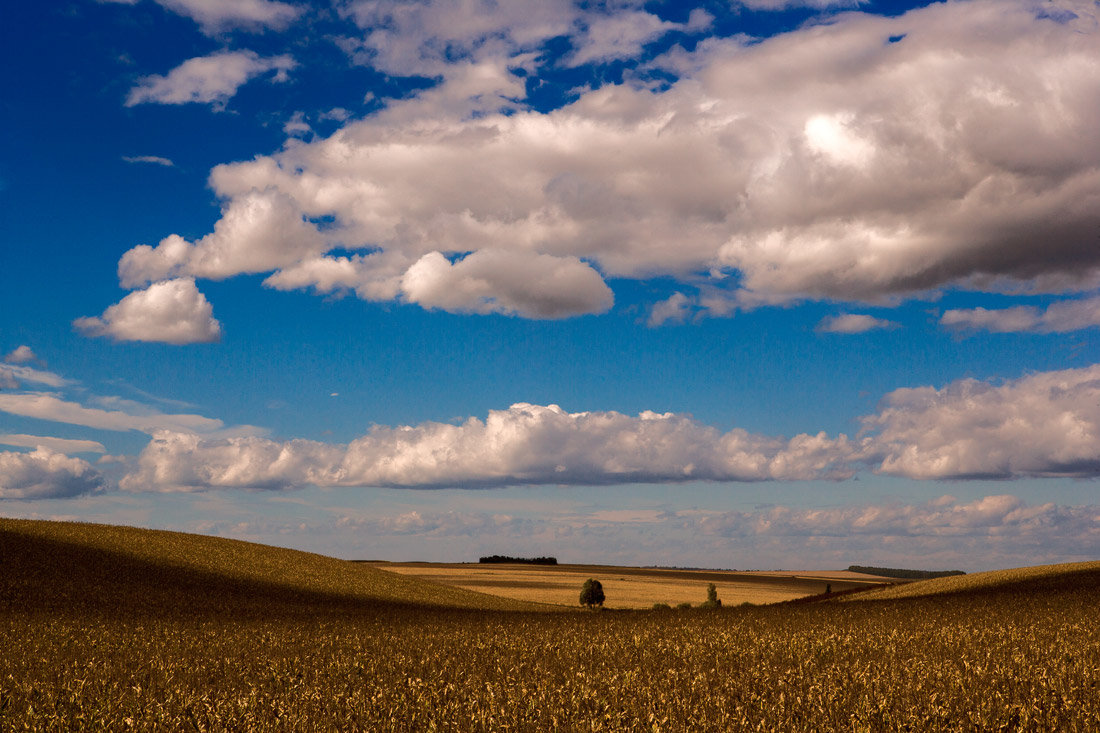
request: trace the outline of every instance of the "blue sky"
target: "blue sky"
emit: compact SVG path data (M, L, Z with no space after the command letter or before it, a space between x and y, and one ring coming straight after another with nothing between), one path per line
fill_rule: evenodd
M465 560L492 553L554 555L565 561L770 568L827 568L858 564L982 568L1095 558L1100 551L1100 343L1100 33L1094 0L973 0L948 3L762 0L704 2L391 0L69 0L12 7L3 29L0 168L0 515L123 523L219 534L355 558Z

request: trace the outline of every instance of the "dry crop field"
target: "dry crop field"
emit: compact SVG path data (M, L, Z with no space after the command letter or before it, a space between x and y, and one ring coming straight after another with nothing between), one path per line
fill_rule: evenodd
M1100 567L1056 567L937 594L941 579L908 584L908 598L852 602L824 601L689 611L570 611L483 595L319 556L211 538L119 528L0 520L0 730L299 730L448 731L1013 730L1086 731L1100 729L1100 626L1095 622L1100 593Z
M835 592L899 581L846 571L824 572L754 572L714 571L587 565L483 564L471 563L404 563L377 562L369 564L377 568L442 584L518 600L572 606L578 603L579 591L586 578L600 580L607 597L605 607L617 609L648 609L658 602L674 606L683 603L698 605L706 599L706 586L713 582L724 605L775 603L824 593L828 588Z

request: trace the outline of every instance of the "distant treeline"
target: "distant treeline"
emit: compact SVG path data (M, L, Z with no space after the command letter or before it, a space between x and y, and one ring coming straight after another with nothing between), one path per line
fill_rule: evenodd
M558 565L557 557L543 557L525 558L497 555L492 555L479 558L479 563L486 564L516 563L523 564L550 565Z
M957 570L935 571L889 568L850 565L848 571L893 578L918 580L959 575L964 575L965 571Z

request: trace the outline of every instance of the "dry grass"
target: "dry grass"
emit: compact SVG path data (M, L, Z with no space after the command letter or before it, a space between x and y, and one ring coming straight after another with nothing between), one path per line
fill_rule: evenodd
M1100 572L1100 561L1093 561L1055 565L1035 566L945 577L913 582L852 595L845 597L845 601L882 600L913 598L961 593L980 593L1010 589L1026 590L1030 588L1040 591L1047 585L1072 584L1078 575L1083 579Z
M448 586L442 586L378 570L368 566L309 553L220 538L181 533L93 524L0 519L0 552L6 571L0 582L0 607L19 597L23 606L61 607L87 605L98 606L122 602L152 607L168 604L171 599L185 604L239 601L257 604L322 600L347 604L396 604L495 610L532 610L535 606ZM42 576L54 578L48 585L39 581Z
M316 556L212 539L85 526L12 527L0 522L0 731L351 730L390 731L687 731L780 730L801 731L1100 731L1100 570L1043 570L1022 581L985 587L980 591L861 603L815 602L705 611L497 611L445 608L442 601L514 603ZM262 572L236 563L266 556Z
M724 605L775 603L823 593L828 586L835 592L873 585L890 580L843 571L802 573L703 571L585 565L463 564L415 563L373 563L375 567L435 582L517 600L577 607L581 586L586 578L600 580L606 595L605 607L617 609L649 609L656 603L697 605L706 599L706 588L709 583L715 584Z

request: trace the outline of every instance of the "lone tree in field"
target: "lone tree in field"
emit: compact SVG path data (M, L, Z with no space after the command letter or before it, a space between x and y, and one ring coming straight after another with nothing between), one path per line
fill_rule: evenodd
M700 606L704 608L720 608L722 604L721 600L718 597L716 587L714 583L709 583L707 590L707 600Z
M600 581L593 579L588 579L585 582L580 593L580 604L590 608L597 606L602 607L605 599L605 595Z

